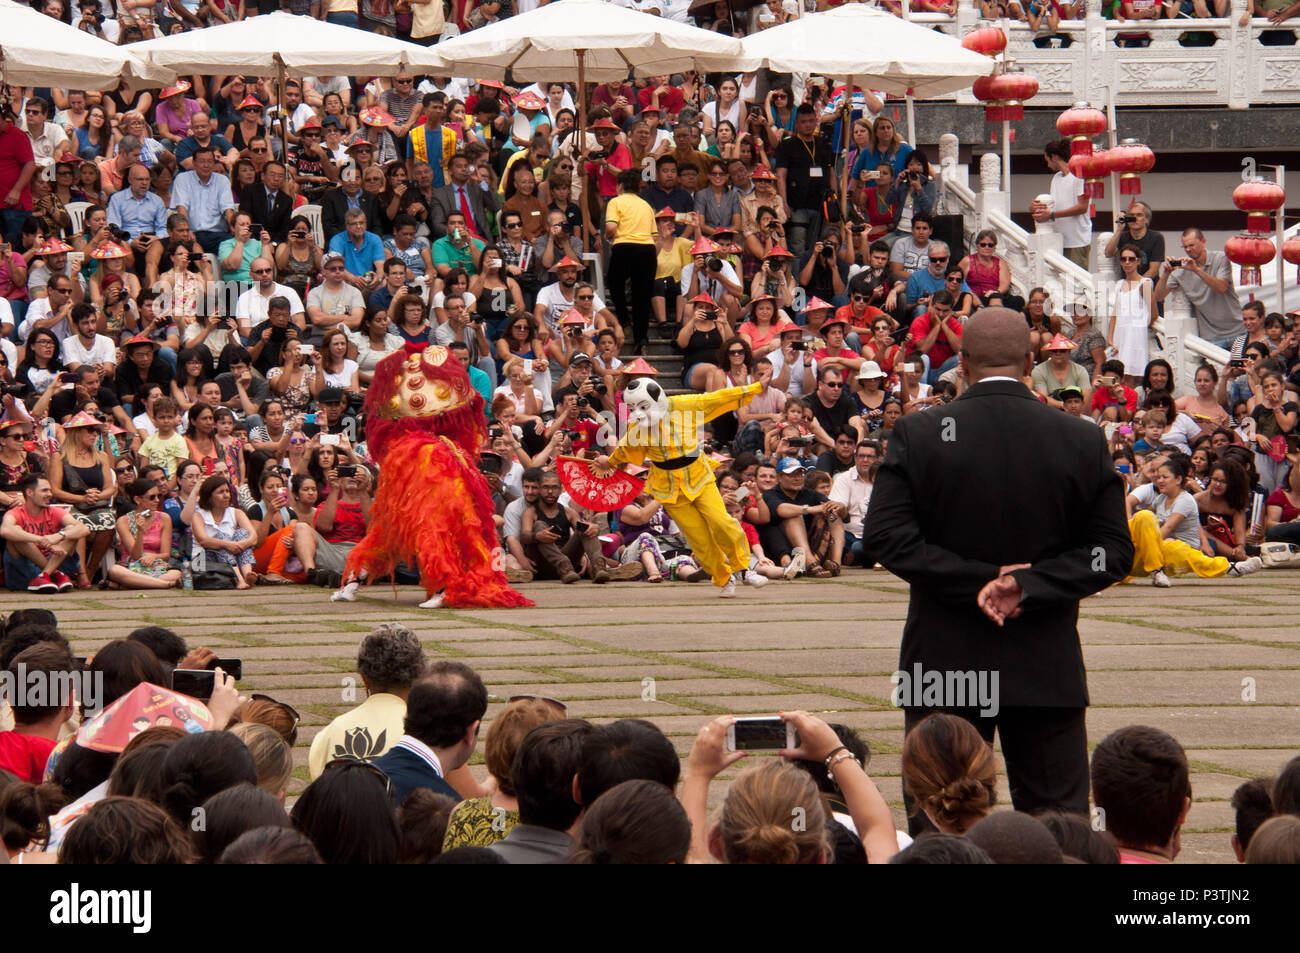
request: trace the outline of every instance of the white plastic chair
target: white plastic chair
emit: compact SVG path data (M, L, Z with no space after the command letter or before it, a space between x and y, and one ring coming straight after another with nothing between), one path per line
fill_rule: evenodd
M69 202L64 206L71 220L70 235L73 236L79 235L82 231L84 226L84 218L86 210L90 207L90 203L82 201L83 202Z
M325 237L323 231L321 206L314 204L306 204L293 210L292 215L300 215L309 221L314 239L317 248L325 249Z

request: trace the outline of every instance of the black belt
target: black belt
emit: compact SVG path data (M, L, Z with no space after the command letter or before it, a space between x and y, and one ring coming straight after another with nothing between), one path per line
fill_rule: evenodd
M666 470L676 470L686 467L699 458L698 454L673 458L663 461L649 461L653 467Z

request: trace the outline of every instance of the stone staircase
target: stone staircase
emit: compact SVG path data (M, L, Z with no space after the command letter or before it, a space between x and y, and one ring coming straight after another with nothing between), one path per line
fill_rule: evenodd
M661 340L655 335L652 324L651 336L645 358L658 372L658 381L670 395L690 393L689 389L682 386L683 358L676 350L674 341L666 338ZM629 363L637 358L632 352L630 333L619 356L622 361ZM670 323L668 327L675 329L677 325Z

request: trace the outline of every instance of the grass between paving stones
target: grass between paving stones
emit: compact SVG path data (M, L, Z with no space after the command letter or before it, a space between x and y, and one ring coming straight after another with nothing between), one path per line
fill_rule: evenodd
M1223 633L1210 628L1164 623L1136 617L1101 614L1090 614L1080 617L1099 621L1117 622L1151 629L1203 636L1220 642L1271 648L1285 648L1293 650L1300 650L1300 643L1292 642L1278 642L1260 639L1249 639ZM1230 625L1234 628L1278 628L1273 624L1250 625L1233 620Z

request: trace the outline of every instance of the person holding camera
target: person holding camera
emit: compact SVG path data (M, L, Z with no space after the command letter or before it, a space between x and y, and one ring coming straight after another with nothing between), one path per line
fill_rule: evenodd
M776 299L779 308L789 310L793 308L796 297L800 292L799 285L787 267L792 260L790 252L777 243L767 254L763 262L763 266L751 280L750 287L751 299L765 294Z
M717 304L709 294L698 293L688 302L692 309L679 330L676 342L683 355L683 385L696 391L704 391L713 373L720 370L715 362L724 340L730 340L736 336L726 317L721 315Z
M533 244L533 256L537 266L534 272L534 279L539 290L541 285L541 275L537 271L549 272L560 261L566 258L581 260L582 254L582 247L564 210L553 206L548 210L546 231Z
M573 356L567 372L560 380L554 393L557 402L571 391L580 399L577 406L596 413L604 411L614 413L616 409L615 394L611 393L602 376L597 372L593 358L585 353L578 353ZM581 447L589 446L592 440L578 441ZM576 420L578 416L575 411L570 411L569 417ZM547 431L548 435L555 429L553 425Z
M1161 267L1165 260L1165 242L1162 234L1151 230L1153 214L1150 205L1136 199L1128 208L1126 213L1116 218L1116 230L1105 246L1104 255L1109 258L1116 258L1117 252L1127 247L1135 248L1138 256L1136 276L1149 278L1153 285L1158 280ZM1122 257L1115 261L1115 273L1117 278L1125 278Z
M885 203L897 206L895 231L902 236L910 232L913 219L918 213L933 214L937 200L937 184L929 174L927 157L922 150L916 149L908 154L903 171L898 174L885 197Z
M818 297L833 302L837 296L843 302L849 277L848 272L852 259L851 243L843 242L840 232L833 226L828 226L823 232L820 240L800 257L797 269L797 281L808 297Z
M1199 335L1225 348L1231 338L1240 333L1242 326L1240 302L1232 280L1231 265L1223 251L1208 251L1203 230L1192 226L1184 229L1181 238L1184 256L1170 258L1161 264L1160 275L1154 290L1156 302L1164 301L1170 290L1179 289L1186 297L1197 320Z

